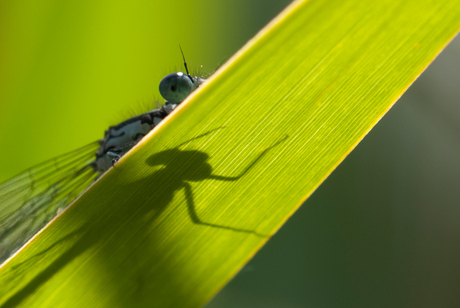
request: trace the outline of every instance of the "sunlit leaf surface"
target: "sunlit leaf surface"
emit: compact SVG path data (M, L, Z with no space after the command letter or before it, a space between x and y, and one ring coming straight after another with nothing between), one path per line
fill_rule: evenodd
M460 6L458 1L330 1L312 0L296 2L274 21L215 74L211 81L186 102L70 207L0 270L0 303L5 307L199 307L221 288L270 237L359 142L460 28Z

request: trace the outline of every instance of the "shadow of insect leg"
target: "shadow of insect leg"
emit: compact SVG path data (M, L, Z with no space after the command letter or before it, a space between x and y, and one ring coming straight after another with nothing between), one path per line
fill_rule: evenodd
M192 190L190 184L186 183L184 183L185 196L186 196L187 203L187 207L189 214L190 217L193 223L206 226L217 228L224 229L236 232L239 232L250 233L260 237L267 237L270 235L267 235L261 234L253 230L244 229L231 227L222 225L207 223L200 220L195 210L195 206L194 203Z

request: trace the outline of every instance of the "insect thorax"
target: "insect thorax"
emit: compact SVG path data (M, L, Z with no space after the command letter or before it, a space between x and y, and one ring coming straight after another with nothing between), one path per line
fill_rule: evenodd
M170 113L172 112L177 105L175 104L167 104L162 107L134 117L122 122L117 125L109 127L105 132L104 139L99 141L100 147L96 153L96 159L93 165L93 168L100 173L103 173L109 169L113 164L115 157L121 157L127 152L140 140Z

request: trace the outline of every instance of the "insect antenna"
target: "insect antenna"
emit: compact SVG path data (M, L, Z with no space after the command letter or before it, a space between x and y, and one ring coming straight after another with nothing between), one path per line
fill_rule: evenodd
M188 77L191 79L192 83L194 83L193 79L190 74L188 70L187 63L185 59L185 57L182 49L180 43L179 46L184 62L184 66Z

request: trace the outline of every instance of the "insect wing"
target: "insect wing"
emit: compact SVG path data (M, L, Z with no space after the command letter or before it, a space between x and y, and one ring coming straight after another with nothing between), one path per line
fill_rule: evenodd
M95 159L95 153L99 146L97 142L95 142L76 150L62 155L44 162L28 169L0 185L0 264L24 244L60 212L68 206L97 176L91 164Z

